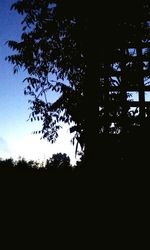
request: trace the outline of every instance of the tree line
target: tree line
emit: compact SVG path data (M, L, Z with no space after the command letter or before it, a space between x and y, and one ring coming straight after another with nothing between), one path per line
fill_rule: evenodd
M13 160L13 158L9 158L5 159L0 158L0 173L8 173L12 174L13 172L17 174L23 174L27 173L28 174L32 174L43 175L48 173L52 175L55 174L59 174L68 173L73 174L78 171L78 167L82 165L82 160L77 161L75 165L72 165L70 161L70 157L65 153L58 153L54 154L48 159L44 162L40 162L32 160L27 160L24 158L19 157L19 159L17 160Z

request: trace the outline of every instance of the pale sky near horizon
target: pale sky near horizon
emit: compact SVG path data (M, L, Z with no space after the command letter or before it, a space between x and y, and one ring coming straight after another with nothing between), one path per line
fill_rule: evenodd
M1 117L0 124L0 158L6 158L11 157L17 159L19 156L24 157L28 160L30 159L43 161L47 158L51 157L52 154L61 152L69 155L73 164L75 163L75 149L70 141L71 137L67 126L66 124L61 132L58 141L54 144L49 143L45 140L40 140L41 135L32 135L33 131L37 129L38 130L42 127L37 123L32 123L29 121L27 122L30 112L28 102L29 96L24 96L24 89L25 85L22 82L25 76L25 72L20 72L16 75L13 74L13 66L5 60L5 57L13 52L5 44L7 40L15 40L19 39L21 32L21 18L15 11L10 11L10 7L14 0L5 0L0 3L0 71L0 113Z

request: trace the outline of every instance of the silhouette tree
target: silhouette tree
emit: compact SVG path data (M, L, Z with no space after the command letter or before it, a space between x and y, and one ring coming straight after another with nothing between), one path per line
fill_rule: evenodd
M115 142L109 134L123 134L127 133L130 126L135 124L131 120L131 112L127 100L127 92L126 85L131 86L131 82L135 82L134 76L141 71L140 67L141 63L129 63L129 48L132 48L132 43L137 46L142 40L146 41L149 35L148 25L147 21L149 16L149 1L143 1L124 1L120 3L116 1L90 2L46 0L24 0L15 2L11 8L17 10L19 14L23 14L21 42L11 41L8 42L9 47L16 51L16 54L11 55L7 59L14 64L14 74L21 68L27 69L29 76L25 79L27 86L24 93L30 95L34 98L30 101L32 110L31 119L42 119L43 123L42 131L43 137L53 142L56 140L60 127L59 122L61 121L69 124L73 121L75 125L70 128L70 132L76 132L75 137L84 149L86 165L92 165L94 161L106 161L105 152L110 153L115 144L110 143L110 140ZM60 96L55 102L51 102L49 91L59 92ZM143 112L141 107L140 115L142 116ZM133 69L136 66L137 71ZM117 85L117 91L114 90ZM100 151L101 157L98 156ZM55 79L51 74L55 75Z
M70 168L71 166L70 161L70 157L66 155L68 154L62 153L64 154L60 153L56 153L58 154L53 154L51 158L48 161L47 159L46 166L44 166L48 169L57 168Z

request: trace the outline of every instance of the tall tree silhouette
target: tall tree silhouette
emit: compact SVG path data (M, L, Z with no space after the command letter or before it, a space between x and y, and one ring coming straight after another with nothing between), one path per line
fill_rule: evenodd
M127 85L131 87L131 82L135 82L134 76L141 71L141 62L130 62L129 57L131 56L129 52L136 46L140 44L143 39L145 42L149 35L148 25L149 11L149 1L129 1L111 1L92 2L86 1L30 0L17 1L11 7L23 15L22 32L21 42L11 41L8 42L9 47L16 51L16 54L11 55L7 59L14 64L14 72L16 72L22 67L26 69L30 76L25 79L27 86L25 93L34 97L31 102L32 110L31 119L43 119L43 125L42 132L44 138L54 142L58 136L59 124L60 121L69 123L74 120L75 125L70 128L71 132L76 132L76 138L80 144L84 147L85 157L85 162L90 165L99 158L103 160L104 153L108 150L110 134L118 134L127 132L130 125L136 123L131 121L131 115L130 106L127 100ZM60 93L60 97L55 102L51 103L49 93L51 90ZM52 79L50 73L55 74L56 80ZM141 118L143 113L142 106L140 110ZM102 157L98 157L100 152Z

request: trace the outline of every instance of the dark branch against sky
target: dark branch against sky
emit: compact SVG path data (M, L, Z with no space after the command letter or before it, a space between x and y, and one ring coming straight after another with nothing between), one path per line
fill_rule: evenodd
M40 141L40 136L32 135L33 131L39 128L39 125L35 123L27 122L30 113L29 109L28 98L24 96L24 88L25 86L22 82L26 75L26 72L20 72L14 76L13 69L12 65L5 61L5 57L12 53L12 52L8 47L6 43L9 40L19 40L21 33L21 17L15 12L10 10L11 4L16 1L10 0L5 0L0 3L0 69L0 117L1 115L0 124L0 157L8 157L12 156L17 158L19 155L24 156L30 159L38 159L43 160L47 157L50 157L52 153L62 152L66 151L74 161L74 148L70 143L70 139L67 127L65 129L65 148L64 146L64 142L62 142L64 137L64 133L63 131L58 142L54 146L49 143L45 141Z

